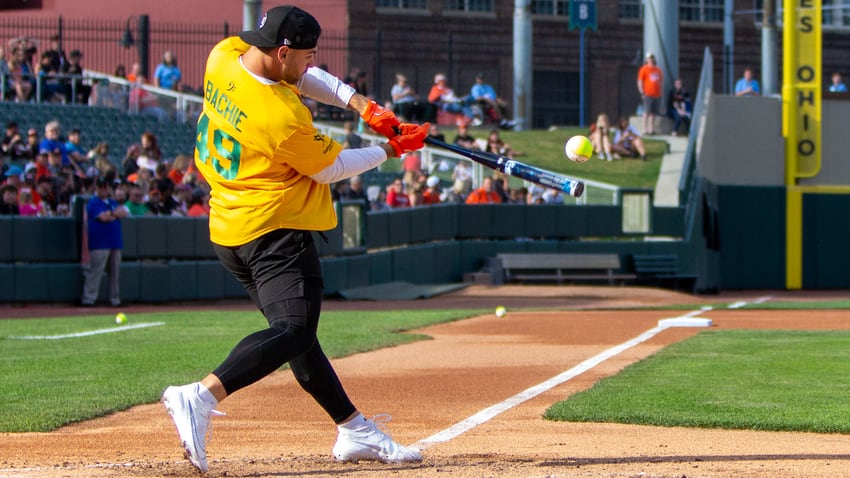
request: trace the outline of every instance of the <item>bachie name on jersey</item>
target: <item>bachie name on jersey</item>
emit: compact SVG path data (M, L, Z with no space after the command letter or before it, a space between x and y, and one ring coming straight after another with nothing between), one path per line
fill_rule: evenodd
M227 122L240 132L242 131L240 127L242 120L247 118L247 114L243 112L241 108L228 97L226 93L222 93L212 82L208 80L205 86L205 101Z

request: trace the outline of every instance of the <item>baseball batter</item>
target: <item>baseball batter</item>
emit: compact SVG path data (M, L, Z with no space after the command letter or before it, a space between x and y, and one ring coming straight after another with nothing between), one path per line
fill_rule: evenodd
M338 79L313 66L321 29L314 16L295 6L280 6L268 10L257 29L221 41L209 54L204 81L204 107L197 126L195 163L211 187L210 236L221 263L244 285L251 299L266 317L269 327L243 338L219 366L199 382L166 388L161 399L173 420L190 462L201 472L207 472L206 435L217 404L227 396L263 378L288 362L299 385L311 395L337 425L338 435L332 454L340 461L375 460L394 464L422 460L418 450L399 445L362 415L351 402L316 337L322 294L321 267L311 232L332 229L337 224L329 185L376 167L386 159L422 148L430 125L401 124L391 112L355 92ZM301 102L302 95L323 103L356 111L374 130L390 138L384 145L348 150L315 129L309 109Z

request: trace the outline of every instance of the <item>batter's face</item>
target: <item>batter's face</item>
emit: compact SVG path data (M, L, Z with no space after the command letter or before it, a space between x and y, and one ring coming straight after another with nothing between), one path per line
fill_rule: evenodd
M278 59L281 63L281 70L282 80L291 84L297 84L305 73L308 68L314 64L317 48L307 49L292 49L284 46L277 50Z

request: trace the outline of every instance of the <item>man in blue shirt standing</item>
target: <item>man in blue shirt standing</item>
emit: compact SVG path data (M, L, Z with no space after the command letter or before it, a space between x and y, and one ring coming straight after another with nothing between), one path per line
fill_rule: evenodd
M87 223L87 237L89 257L89 264L83 266L84 284L81 302L82 306L93 306L97 299L102 276L109 265L109 297L112 307L121 305L119 275L123 245L123 239L120 219L128 217L128 209L111 198L111 184L108 178L100 177L96 183L96 195L89 200L86 207Z
M748 68L744 70L742 78L738 80L735 86L735 96L760 96L760 86L758 81L753 78L753 74L752 69Z

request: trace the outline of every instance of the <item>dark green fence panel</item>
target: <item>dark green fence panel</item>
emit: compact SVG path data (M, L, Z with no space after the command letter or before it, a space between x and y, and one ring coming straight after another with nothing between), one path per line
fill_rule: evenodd
M0 284L3 284L0 288L0 302L10 302L16 300L16 287L14 267L12 264L4 264L0 263Z
M10 262L13 258L13 216L0 216L0 262Z
M380 249L389 245L389 231L390 223L389 219L391 211L382 211L366 214L366 245L368 249Z
M847 269L850 264L850 230L847 226L847 214L850 209L850 196L831 194L804 194L803 202L803 288L850 288L850 274Z
M379 284L393 281L393 267L392 265L393 257L390 251L383 251L369 254L370 260L369 266L370 276L370 284Z
M772 288L785 288L785 187L717 186L718 227L720 258L720 286L725 289Z
M392 247L405 245L411 243L411 208L402 208L391 211L388 218L388 245Z
M562 206L557 208L557 211L553 211L550 222L554 222L554 225L557 229L556 237L563 239L576 239L588 235L588 216L586 206Z
M561 211L567 209L567 206L549 205L528 205L525 210L525 224L523 236L533 238L553 238L558 236L559 226L559 215Z
M502 239L522 237L526 237L526 225L525 210L529 208L525 205L507 204L494 206L494 214L492 226L492 238L497 239Z
M145 262L140 263L140 293L139 300L143 302L166 302L170 299L170 295L169 265L165 263Z
M323 293L329 295L335 294L342 290L348 289L348 267L349 265L347 257L340 257L338 258L325 258L321 260L321 264L324 283Z
M198 219L190 217L165 217L161 219L165 222L166 230L166 257L173 259L193 259L197 257L195 243L195 224Z
M202 259L216 259L217 257L214 251L210 238L209 223L208 219L204 218L205 219L196 219L194 222L194 233L195 253L197 258Z
M134 260L138 258L138 231L136 219L129 217L121 220L122 236L124 247L122 250L122 256L123 260Z
M434 283L441 283L461 282L463 277L464 272L461 268L460 260L461 254L461 247L460 243L453 241L447 241L434 244L434 262L437 266L434 273Z
M457 225L458 211L461 206L457 204L444 203L435 205L428 207L431 211L431 238L436 241L451 240L457 237Z
M432 223L432 208L429 206L411 208L409 213L410 219L410 242L414 244L419 243L429 242L433 240L431 231Z
M142 300L141 293L141 263L137 262L122 262L119 274L122 301L129 302L136 302Z
M620 206L584 206L585 221L586 227L586 236L599 237L613 237L621 235L622 227L622 212Z
M557 253L559 248L559 241L555 240L537 240L533 241L526 241L526 252L533 253Z
M364 254L362 255L358 255L348 256L347 288L364 287L369 285L370 272L370 259L369 255Z
M197 263L193 261L186 261L182 262L174 261L169 263L168 262L169 300L191 300L198 297L198 286L199 280Z
M468 239L472 238L481 239L489 239L493 237L493 227L495 206L491 205L480 204L478 205L466 205L460 206L458 210L457 233L457 237L463 239Z
M82 292L83 282L82 269L80 263L63 263L61 264L51 264L48 271L47 278L47 286L49 290L49 300L53 301L72 302L76 302L80 300Z
M39 262L73 262L78 260L80 251L76 230L76 221L71 218L55 218L25 217L15 216L13 220L13 241L12 252L14 261Z
M676 237L683 237L685 234L685 207L653 207L651 219L652 225L652 234L656 235Z
M393 280L421 284L430 284L435 282L435 268L439 265L435 263L435 249L433 245L428 244L426 245L416 245L405 248L395 249L392 251L393 261Z
M154 259L167 257L167 223L162 217L150 216L141 216L128 219L136 221L137 235L137 258L144 259Z
M43 263L39 264L16 264L14 267L14 289L17 300L23 302L29 302L38 301L40 302L52 300L52 292L49 285L45 279L49 276L49 270L52 265Z

